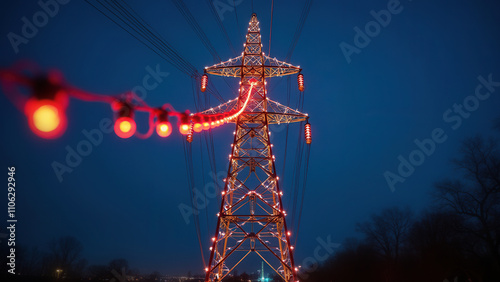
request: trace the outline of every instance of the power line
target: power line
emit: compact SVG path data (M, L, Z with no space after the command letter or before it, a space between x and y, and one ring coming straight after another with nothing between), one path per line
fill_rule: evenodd
M273 21L274 7L274 0L272 0L271 5L271 21L270 28L269 45L269 49L268 56L272 56L270 55L271 50L271 46L272 30Z
M300 37L303 28L311 8L313 0L307 0L307 1L304 6L296 28L296 30L287 54L285 61L289 61L291 57Z
M202 29L185 4L183 0L172 0L172 1L191 27L195 32L209 52L211 53L215 61L221 62L221 58L220 57L211 43L209 39L203 31Z
M126 25L130 27L145 38L149 38L148 42L150 42L162 50L170 58L176 62L178 66L182 66L186 70L187 74L191 76L197 72L196 68L186 60L168 43L155 31L154 31L150 25L145 24L145 22L140 16L136 15L132 15L131 12L126 9L115 0L111 0L115 3L114 7L107 1L106 1L110 6L105 8L118 18L123 21ZM128 22L121 17L118 16L112 9L113 7L115 10L123 15L124 12L130 21L132 22ZM131 24L135 26L135 28L131 26ZM98 2L102 3L98 0ZM121 2L125 3L124 1Z
M238 18L237 7L235 1L236 0L233 0L233 6L235 10L236 24L236 26L239 32L238 33L240 36L241 39L241 31L239 22Z
M196 34L200 39L208 51L212 54L213 58L216 63L221 62L221 58L213 46L206 34L191 13L185 4L183 0L172 0L178 9L191 27ZM224 81L227 85L231 91L235 91L232 86L228 83L226 78L224 76ZM215 86L210 82L209 82L211 87Z
M308 172L310 155L310 146L306 145L305 159L304 172L302 187L301 202L299 208L299 212L296 233L294 245L296 245L300 227L302 211L303 211L303 206L307 181Z
M115 0L112 0L114 5L107 1L105 5L102 1L96 0L100 5L123 23L121 24L107 13L99 8L95 5L86 0L87 4L88 3L120 27L158 55L186 74L192 77L193 81L193 96L196 108L200 109L200 96L195 89L195 83L200 81L200 76L195 67L186 60L152 29L129 5L124 2L128 9ZM198 213L199 209L197 204L194 200L194 170L191 144L186 144L185 139L183 142L186 161L186 166L189 192L191 201L191 207L195 210L194 217L195 227L201 254L204 266L206 265L201 236L201 228ZM187 20L202 40L203 43L216 59L218 55L208 39L187 9L183 3L180 1L176 3ZM216 97L219 101L223 102L222 98L215 87L211 87L210 93ZM215 157L212 150L212 158ZM208 213L206 216L208 225ZM213 138L211 146L213 149ZM203 154L201 157L203 163ZM210 162L211 165L216 162Z
M227 44L232 51L235 56L236 56L236 52L232 44L229 36L214 6L214 5L213 1L209 0L206 0L212 14L216 20L217 23L219 28L223 34L225 38Z
M195 224L196 232L198 237L199 245L203 263L204 267L206 265L201 237L201 234L199 222L199 211L197 206L197 202L194 198L195 189L194 184L193 165L192 154L192 150L191 143L188 143L183 137L183 145L185 156L187 175L188 185L190 198L191 202L191 206L194 212L193 213Z
M184 73L195 78L199 82L201 75L191 63L185 59L165 40L131 8L125 1L111 0L111 2L106 0L102 1L98 0L92 4L90 0L84 0L90 5L113 22L162 58ZM214 86L209 91L210 94L217 98L221 102L225 101ZM97 2L101 6L97 6Z

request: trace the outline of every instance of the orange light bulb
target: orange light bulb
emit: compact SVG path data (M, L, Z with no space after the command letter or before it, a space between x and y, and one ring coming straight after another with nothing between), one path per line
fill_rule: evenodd
M28 118L30 128L34 133L43 138L50 139L56 138L62 135L66 129L67 123L63 108L58 103L53 100L39 100L35 98L31 98L25 105L25 112Z
M193 127L193 131L196 132L201 132L202 130L202 124L200 123L195 123Z
M60 120L58 110L55 106L49 105L43 105L37 109L33 114L33 118L34 124L39 131L46 132L50 132L56 129L60 125Z
M204 122L202 125L202 129L205 130L209 130L210 128L210 123L208 122Z
M190 129L190 128L189 124L181 124L179 128L180 133L183 135L187 135L189 133Z
M161 122L157 124L156 129L157 134L161 137L168 137L172 132L172 127L170 123L171 122Z
M131 132L130 131L132 127L130 122L128 121L121 121L119 124L119 130L125 133Z

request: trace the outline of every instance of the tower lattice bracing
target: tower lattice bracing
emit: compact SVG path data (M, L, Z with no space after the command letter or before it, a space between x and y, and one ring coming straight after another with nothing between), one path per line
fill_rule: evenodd
M215 235L212 239L211 253L206 273L206 281L220 281L227 277L237 266L252 256L259 258L272 269L286 282L297 281L290 236L286 223L281 197L282 193L276 171L274 157L270 140L270 124L287 123L308 120L307 115L291 109L267 98L266 78L300 73L300 68L266 56L262 51L261 35L257 16L253 13L249 26L244 51L240 56L204 69L207 74L241 78L238 98L204 112L206 114L214 114L243 109L240 115L229 121L236 124L228 171L222 196L222 200Z

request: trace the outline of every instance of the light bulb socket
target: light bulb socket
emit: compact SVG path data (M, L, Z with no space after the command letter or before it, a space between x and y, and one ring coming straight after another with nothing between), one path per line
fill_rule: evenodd
M167 111L163 109L159 109L157 112L157 121L160 122L167 122L168 120L169 114L168 116L168 111Z

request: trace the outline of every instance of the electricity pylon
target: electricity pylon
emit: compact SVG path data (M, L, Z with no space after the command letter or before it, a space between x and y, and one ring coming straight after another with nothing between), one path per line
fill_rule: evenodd
M293 248L290 243L290 233L287 228L281 197L283 193L280 189L279 178L276 174L275 161L270 140L270 124L290 123L308 120L308 116L268 99L266 87L266 78L296 74L301 72L301 68L269 57L262 52L262 47L260 29L256 14L253 14L250 21L243 55L204 69L206 74L240 78L239 98L203 112L208 115L215 115L243 109L240 115L229 121L236 124L227 176L222 194L222 201L212 245L205 281L221 281L249 256L257 256L278 274L286 282L297 281L297 270L294 265ZM310 144L310 127L307 123L306 129L307 144ZM303 90L303 76L299 73L299 89Z

